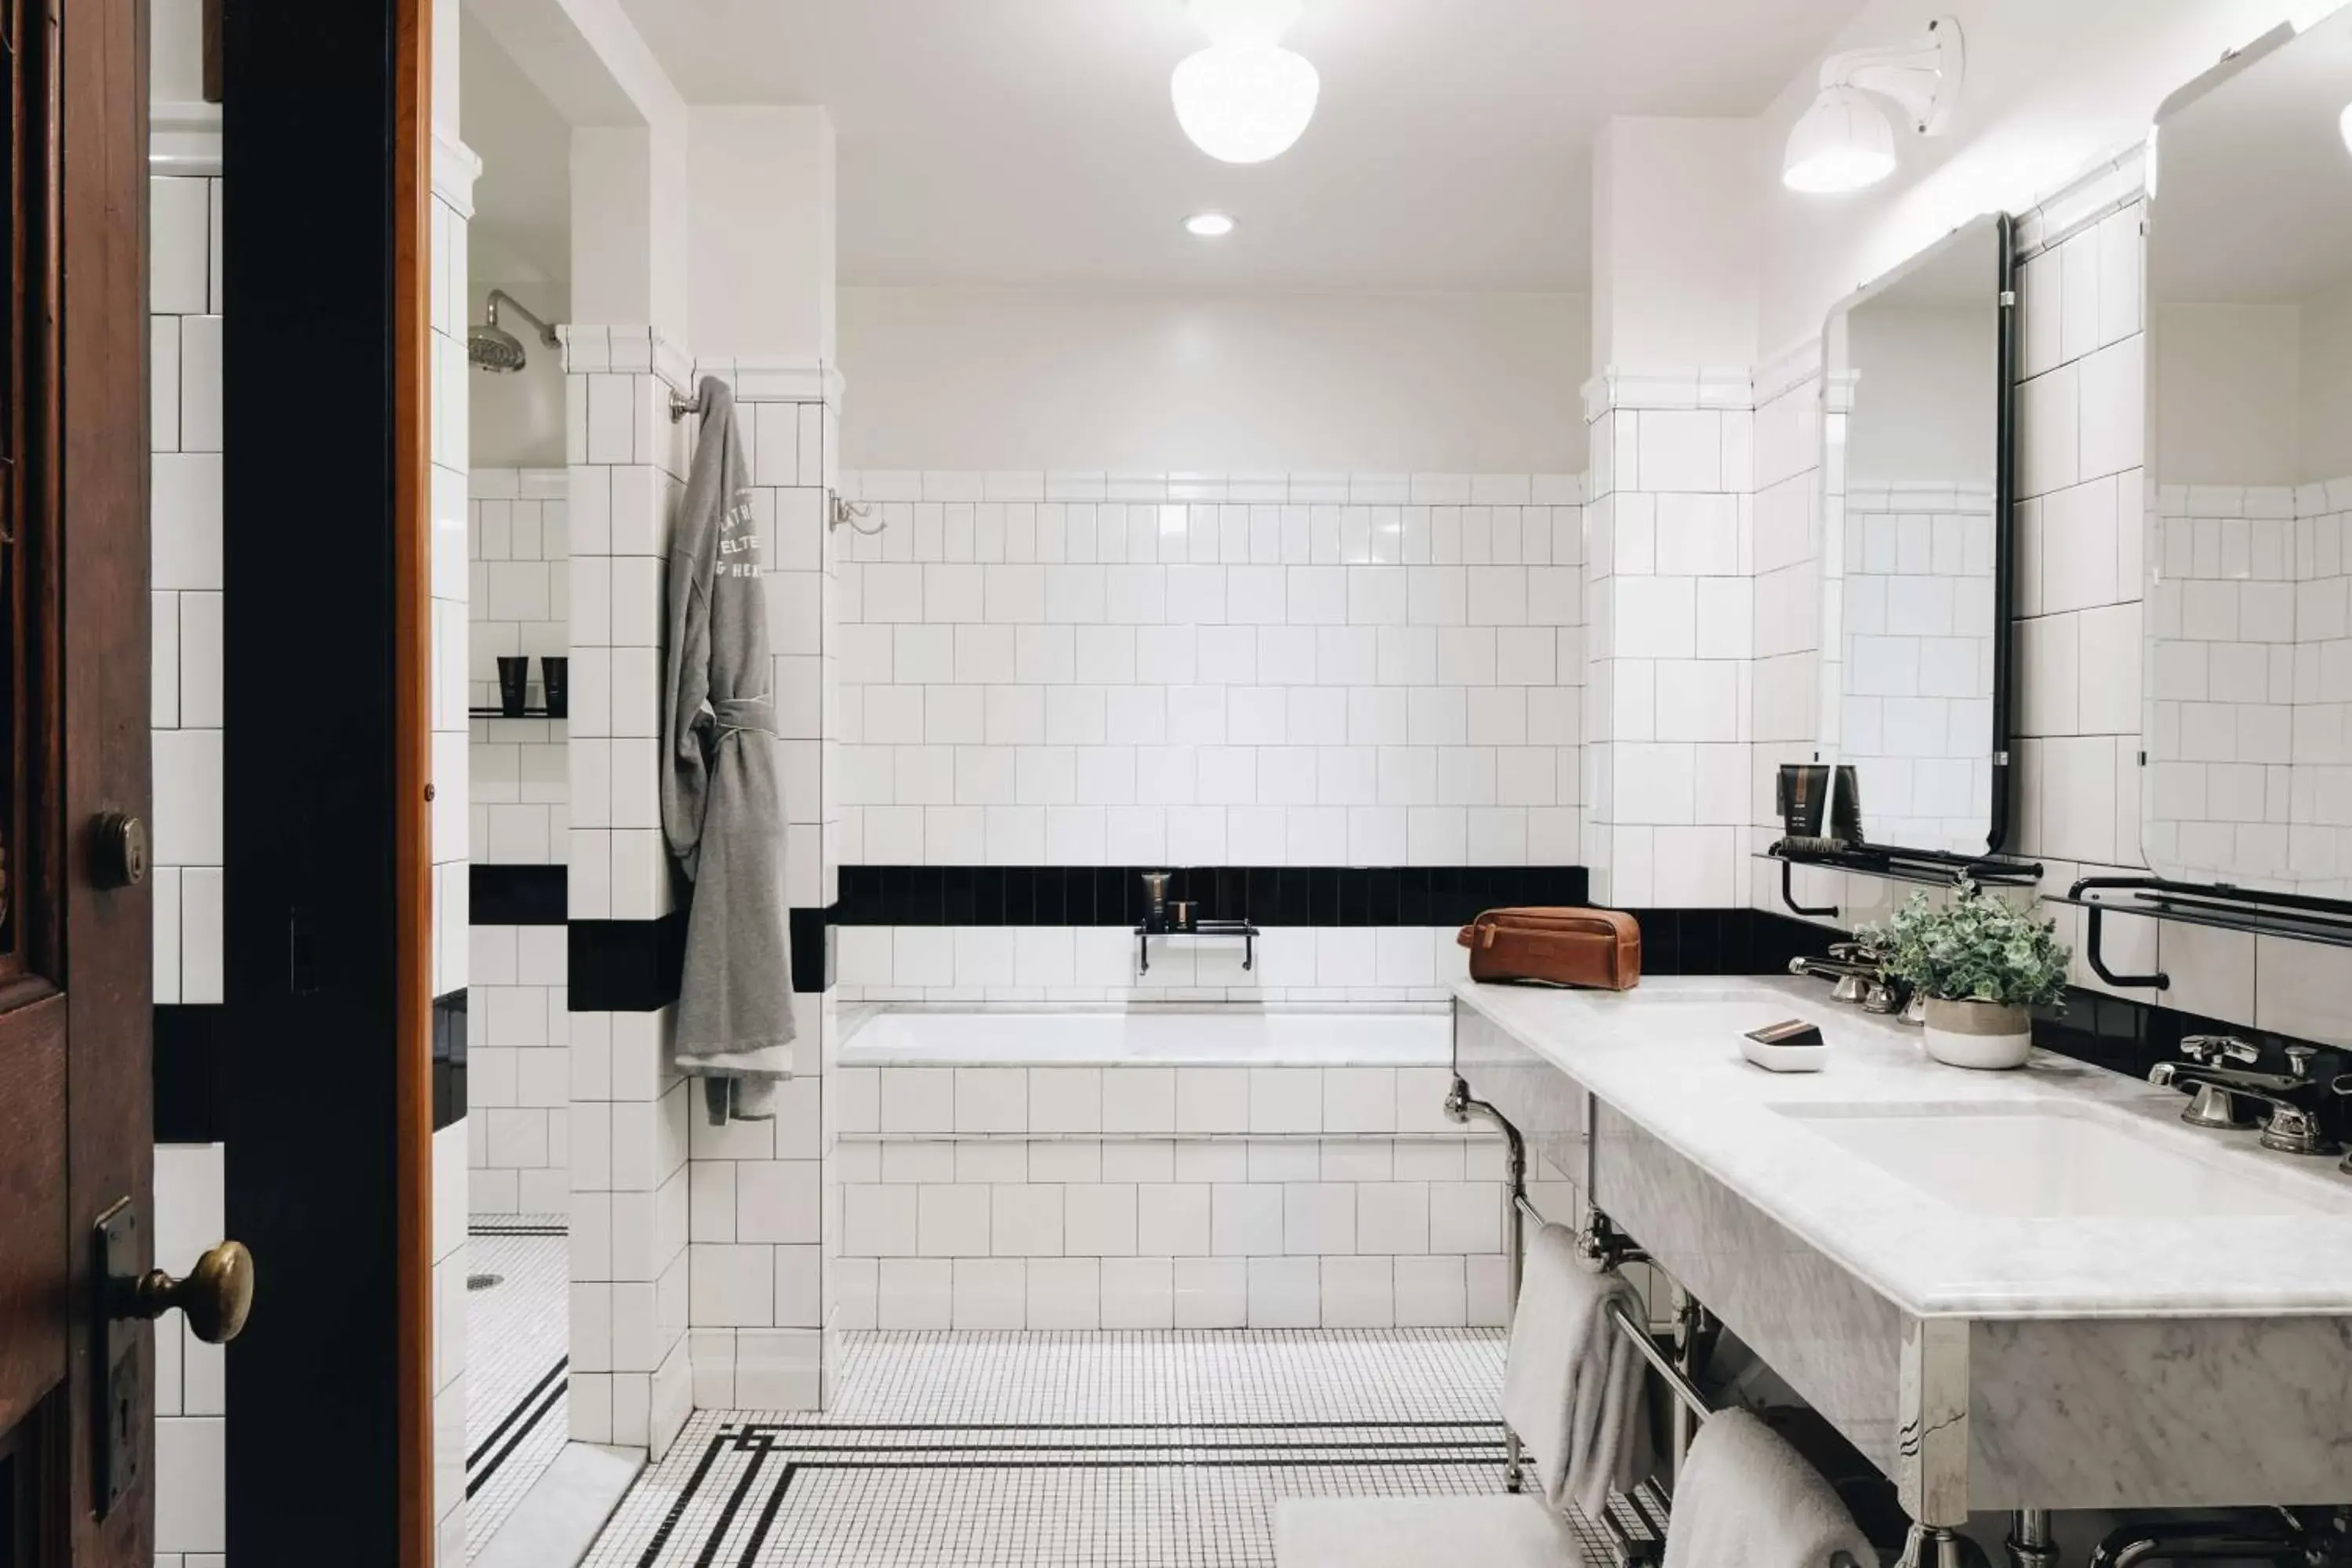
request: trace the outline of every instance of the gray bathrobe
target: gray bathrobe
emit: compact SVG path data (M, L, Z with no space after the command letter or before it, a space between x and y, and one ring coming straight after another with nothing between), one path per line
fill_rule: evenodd
M673 534L669 557L667 749L661 798L664 830L681 871L693 884L674 1051L679 1071L706 1079L706 1100L713 1122L771 1118L776 1085L790 1075L794 1034L783 888L782 808L776 753L773 679L758 527L750 509L748 469L727 383L705 377L698 450Z

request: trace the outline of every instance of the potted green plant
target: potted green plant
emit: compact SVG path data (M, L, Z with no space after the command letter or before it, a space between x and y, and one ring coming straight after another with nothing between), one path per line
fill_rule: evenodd
M1958 894L1939 907L1916 893L1889 922L1857 932L1881 952L1885 969L1925 997L1925 1047L1933 1060L1974 1068L2012 1068L2025 1064L2032 1046L2030 1007L2063 1003L2072 952L2056 936L2054 925L1965 883Z

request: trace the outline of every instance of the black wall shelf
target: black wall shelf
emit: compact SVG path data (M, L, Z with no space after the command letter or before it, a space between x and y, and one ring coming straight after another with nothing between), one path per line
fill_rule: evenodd
M1780 862L1782 903L1793 913L1811 918L1837 918L1838 906L1818 908L1798 905L1793 893L1793 868L1807 866L1921 886L1951 889L1969 883L1982 887L2037 887L2044 872L2042 864L1983 856L1964 856L1948 852L1857 846L1833 852L1792 849L1784 839L1774 844L1759 858Z
M2104 916L2107 912L2331 946L2352 947L2352 903L2302 895L2258 891L2227 885L2186 883L2153 877L2095 877L2077 879L2064 895L2047 895L2046 901L2085 910L2084 956L2095 973L2107 984L2163 990L2169 988L2169 973L2160 970L2146 974L2116 974L2109 970L2103 954Z
M1244 954L1242 966L1244 971L1253 970L1255 939L1262 932L1256 925L1243 921L1201 921L1191 926L1153 925L1147 921L1137 924L1133 931L1138 942L1139 975L1149 973L1149 942L1152 937L1239 938L1244 942Z

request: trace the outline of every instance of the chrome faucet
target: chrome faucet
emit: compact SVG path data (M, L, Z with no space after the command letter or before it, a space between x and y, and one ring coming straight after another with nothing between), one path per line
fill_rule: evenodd
M2310 1076L2315 1047L2298 1044L2284 1047L2290 1069L2284 1074L2249 1070L2261 1054L2252 1044L2226 1036L2193 1036L2183 1039L2180 1049L2189 1062L2161 1062L2149 1071L2151 1084L2173 1088L2193 1097L2181 1120L2193 1125L2234 1131L2261 1126L2263 1147L2301 1155L2330 1155L2340 1148L2324 1131L2318 1114L2321 1099L2331 1087Z
M1832 1001L1857 1004L1874 1014L1891 1014L1899 1010L1904 1003L1894 982L1885 974L1880 952L1865 942L1844 942L1832 944L1827 958L1795 957L1790 961L1789 971L1792 975L1832 978Z

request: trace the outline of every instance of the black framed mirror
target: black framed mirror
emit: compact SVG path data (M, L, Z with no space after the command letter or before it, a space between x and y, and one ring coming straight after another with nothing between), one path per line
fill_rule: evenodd
M2014 288L2011 219L1996 213L1973 220L1838 304L1827 318L1823 352L1820 756L1854 793L1837 813L1870 848L1964 860L2002 850L2011 828L2013 689L2011 491Z

